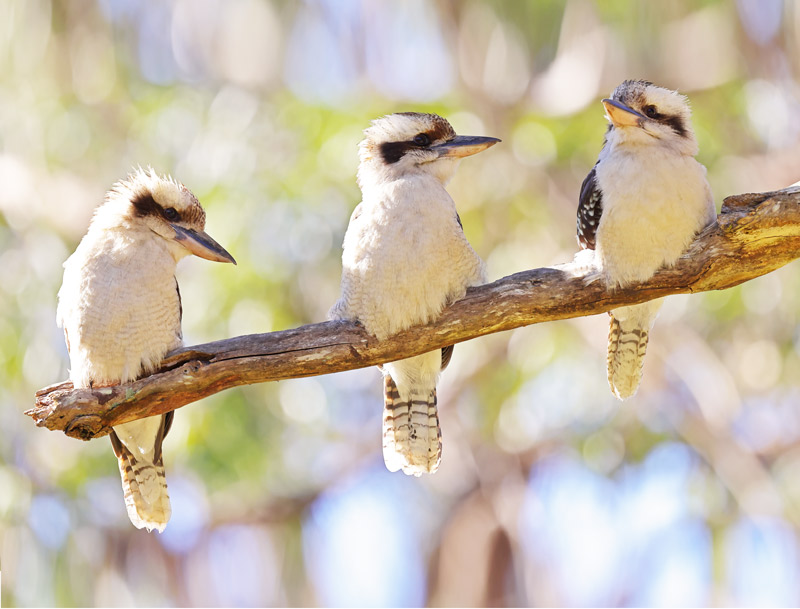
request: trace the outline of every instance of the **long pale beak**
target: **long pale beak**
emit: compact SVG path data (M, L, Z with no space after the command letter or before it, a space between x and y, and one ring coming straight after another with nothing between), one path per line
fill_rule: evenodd
M493 137L471 136L457 136L451 140L431 147L430 149L438 152L438 158L444 158L451 157L460 158L476 154L488 148L502 140Z
M606 115L615 127L632 126L642 127L642 122L649 119L645 116L622 103L612 99L603 99L602 102L606 111Z
M237 264L235 260L226 250L204 231L199 232L176 224L170 224L176 233L175 240L178 242L191 253L199 257L212 261Z

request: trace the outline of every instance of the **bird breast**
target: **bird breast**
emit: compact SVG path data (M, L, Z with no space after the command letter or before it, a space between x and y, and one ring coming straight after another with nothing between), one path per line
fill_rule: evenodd
M597 182L603 194L603 210L597 233L596 251L609 283L621 286L649 279L661 266L674 264L686 249L696 234L715 219L715 210L704 167L692 157L640 147L634 151L613 150L601 160L596 169Z
M415 324L427 322L438 315L447 302L463 297L467 287L484 282L483 263L469 244L458 222L454 203L438 181L433 187L428 180L404 180L376 191L365 191L364 200L352 219L345 238L343 260L342 298L333 309L333 316L359 319L369 332L383 338Z
M127 382L155 369L166 353L181 345L181 305L174 274L176 265L165 245L159 242L160 238L148 235L139 243L104 230L99 236L90 232L65 264L64 282L59 293L58 318L65 330L69 344L71 365L70 378L76 386L86 386L91 382Z

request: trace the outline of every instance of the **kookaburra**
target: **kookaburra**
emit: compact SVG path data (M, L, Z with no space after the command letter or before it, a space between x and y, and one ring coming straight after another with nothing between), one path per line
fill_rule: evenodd
M468 287L485 283L485 266L466 239L452 198L445 189L461 158L478 153L501 140L489 137L458 136L446 120L434 114L396 113L373 121L360 145L358 179L363 201L354 210L344 239L341 296L330 312L331 319L355 319L380 340L416 324L424 324L436 318L446 304L462 297ZM441 437L437 409L436 385L439 375L449 362L453 346L383 365L384 380L383 453L387 469L417 476L437 471L441 456Z
M687 98L674 91L643 81L626 80L616 88L609 99L602 100L610 124L597 163L582 184L577 217L578 240L581 247L595 250L595 258L608 285L622 287L649 279L660 267L673 265L687 248L697 233L715 220L715 209L704 166L694 159L699 149L690 122L690 110ZM608 381L613 392L620 400L634 395L640 382L649 333L664 299L657 299L644 304L617 308L611 311L607 361Z
M76 388L109 386L134 380L153 371L168 352L182 344L180 293L175 275L177 261L189 254L219 262L236 262L229 253L204 232L205 212L194 195L180 183L140 169L114 185L95 212L86 235L66 262L57 313L58 325L63 327L70 359L70 379ZM118 460L127 512L132 523L138 528L163 531L171 513L162 457L162 443L172 423L173 412L115 426L109 437Z

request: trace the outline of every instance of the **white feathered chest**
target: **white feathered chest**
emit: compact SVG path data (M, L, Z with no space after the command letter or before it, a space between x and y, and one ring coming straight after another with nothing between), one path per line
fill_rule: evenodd
M69 346L71 365L70 378L76 386L86 386L91 382L126 382L154 369L168 351L181 345L181 306L175 274L176 263L160 239L138 234L125 234L120 231L90 230L74 253L65 263L64 281L59 292L58 322L65 330Z
M697 232L714 220L715 210L704 167L692 157L654 147L627 150L622 146L615 146L601 159L596 168L597 183L603 194L603 210L597 233L597 253L610 283L621 285L648 279L662 266L674 264L688 246Z
M342 297L332 310L332 317L358 318L370 332L382 338L418 323L425 323L439 314L446 303L462 297L468 286L483 283L485 275L483 263L468 242L458 221L454 202L439 181L425 174L401 179L364 190L364 200L354 212L344 240Z

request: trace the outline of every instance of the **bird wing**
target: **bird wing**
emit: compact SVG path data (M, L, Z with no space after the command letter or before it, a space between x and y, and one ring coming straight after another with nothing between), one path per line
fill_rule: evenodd
M602 199L602 192L598 187L596 179L596 164L583 181L581 188L577 213L577 238L582 249L595 249L596 243L596 234L603 210Z
M163 459L161 454L163 441L169 432L172 426L174 418L174 411L170 411L164 414L163 425L160 426L156 439L154 455L156 463L163 466Z
M181 341L183 340L182 331L182 317L183 313L182 306L182 300L179 285L176 277L175 279L175 284L177 295L178 304L179 310L178 335L178 336Z
M449 364L454 350L454 345L448 345L450 346L443 347L441 351L441 371L444 371Z

